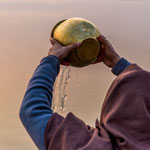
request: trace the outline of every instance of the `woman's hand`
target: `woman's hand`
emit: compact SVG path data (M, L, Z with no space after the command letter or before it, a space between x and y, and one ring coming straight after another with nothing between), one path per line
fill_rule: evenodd
M98 38L99 41L102 47L101 51L95 63L101 62L101 61L107 66L113 68L115 65L121 58L115 51L115 50L108 40L102 35L101 34Z
M56 56L59 60L61 64L68 66L70 65L70 63L63 60L69 55L69 54L71 51L80 47L80 43L75 43L68 46L62 46L58 41L53 38L50 39L50 40L53 46L50 48L48 55L52 55Z

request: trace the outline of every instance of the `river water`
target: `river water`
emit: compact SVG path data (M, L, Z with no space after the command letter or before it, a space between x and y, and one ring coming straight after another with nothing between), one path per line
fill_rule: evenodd
M19 109L22 100L29 80L31 77L34 70L42 58L46 56L50 47L49 38L52 27L60 20L76 16L85 18L91 20L110 41L121 56L126 58L130 61L138 64L145 69L150 70L150 45L149 47L150 39L150 16L149 18L150 10L150 4L149 0L83 0L13 0L0 0L0 79L0 116L1 120L0 125L0 149L5 150L24 150L28 149L33 150L37 150L23 127L18 117ZM67 80L67 87L64 92L65 105L65 109L63 113L64 116L71 111L88 124L93 126L96 118L100 116L101 107L106 93L111 83L115 77L107 67L106 67L101 63L96 65L92 65L84 68L71 68L70 76L66 76Z

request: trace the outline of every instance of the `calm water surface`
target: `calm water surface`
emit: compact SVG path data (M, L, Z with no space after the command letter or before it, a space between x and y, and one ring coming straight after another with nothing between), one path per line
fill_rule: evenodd
M78 16L91 20L99 29L112 43L120 55L126 58L130 61L138 64L144 68L150 70L150 27L150 2L147 0L104 0L106 1L98 0L71 0L0 0L0 78L0 122L0 150L24 150L28 149L35 150L36 148L21 124L18 115L19 109L27 84L35 68L39 63L42 58L46 56L50 47L49 38L52 27L61 19ZM111 73L109 68L107 68L102 64L98 64L96 65L78 69L78 79L76 75L76 69L72 67L71 75L71 79L68 90L68 97L66 103L66 108L64 115L70 111L71 111L81 118L88 124L93 126L96 118L99 117L102 103L108 88L115 77ZM79 90L77 87L78 81L80 83ZM78 89L80 94L76 94Z

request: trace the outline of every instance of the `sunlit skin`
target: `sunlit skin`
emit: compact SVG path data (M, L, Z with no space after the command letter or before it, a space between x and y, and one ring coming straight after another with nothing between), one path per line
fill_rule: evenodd
M53 55L57 57L62 65L64 65L69 66L70 64L69 62L65 62L64 60L69 54L72 50L79 48L80 44L81 43L75 43L68 46L62 46L58 41L53 38L51 38L50 41L53 46L50 48L48 55Z
M93 64L97 63L102 62L107 66L111 68L113 68L115 65L121 58L116 52L115 50L109 41L102 35L101 35L97 38L98 40L102 46L103 47L102 50L98 56L96 61ZM62 65L64 65L69 66L70 64L71 63L67 62L63 60L68 56L71 51L75 49L80 47L80 43L75 43L71 45L67 46L62 46L58 41L53 38L50 39L50 40L53 46L50 49L48 53L48 55L53 55L57 57Z

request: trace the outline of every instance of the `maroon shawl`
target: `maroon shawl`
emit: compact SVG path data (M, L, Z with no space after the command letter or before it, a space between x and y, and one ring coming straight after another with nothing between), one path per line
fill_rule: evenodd
M56 113L52 115L48 123L45 134L45 142L46 150L150 150L150 73L141 69L141 68L136 65L132 64L127 68L115 79L107 93L102 109L100 123L97 119L96 122L95 129L88 126L81 120L75 116L70 112L65 118Z

